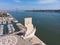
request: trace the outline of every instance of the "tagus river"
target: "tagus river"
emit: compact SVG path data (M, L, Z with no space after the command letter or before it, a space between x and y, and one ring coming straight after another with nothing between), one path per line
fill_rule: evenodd
M19 12L15 11L10 11L10 15L11 13L13 17L14 17L18 20L19 20L20 23L24 24L24 18L27 17L32 17L33 18L33 22L34 26L36 26L37 29L36 34L38 37L48 45L60 45L60 13L56 12L25 12L17 11Z

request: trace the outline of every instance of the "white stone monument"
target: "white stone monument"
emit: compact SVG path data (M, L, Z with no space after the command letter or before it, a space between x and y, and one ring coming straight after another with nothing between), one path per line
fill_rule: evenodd
M34 28L32 22L32 18L26 18L24 19L25 23L25 26L27 29L26 33L24 38L27 39L25 38L30 38L34 36L32 35L34 35L36 30Z

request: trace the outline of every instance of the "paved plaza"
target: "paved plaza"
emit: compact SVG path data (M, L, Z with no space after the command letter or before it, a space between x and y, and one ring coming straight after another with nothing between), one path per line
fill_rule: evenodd
M7 36L3 37L0 37L0 45L16 45L16 44L18 40L18 38L14 36Z

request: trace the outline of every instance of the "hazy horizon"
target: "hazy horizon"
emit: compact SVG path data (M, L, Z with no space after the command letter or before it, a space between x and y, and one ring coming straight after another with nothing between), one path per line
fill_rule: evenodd
M0 0L0 10L17 10L15 9L20 10L33 10L31 9L38 10L43 10L52 9L52 10L56 9L60 9L60 0Z

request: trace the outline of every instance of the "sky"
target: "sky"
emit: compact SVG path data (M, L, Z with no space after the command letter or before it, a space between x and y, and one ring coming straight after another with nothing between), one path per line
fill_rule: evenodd
M36 10L40 10L53 9L60 9L60 0L0 0L0 10L10 10L14 9L23 10L32 10L32 9Z

